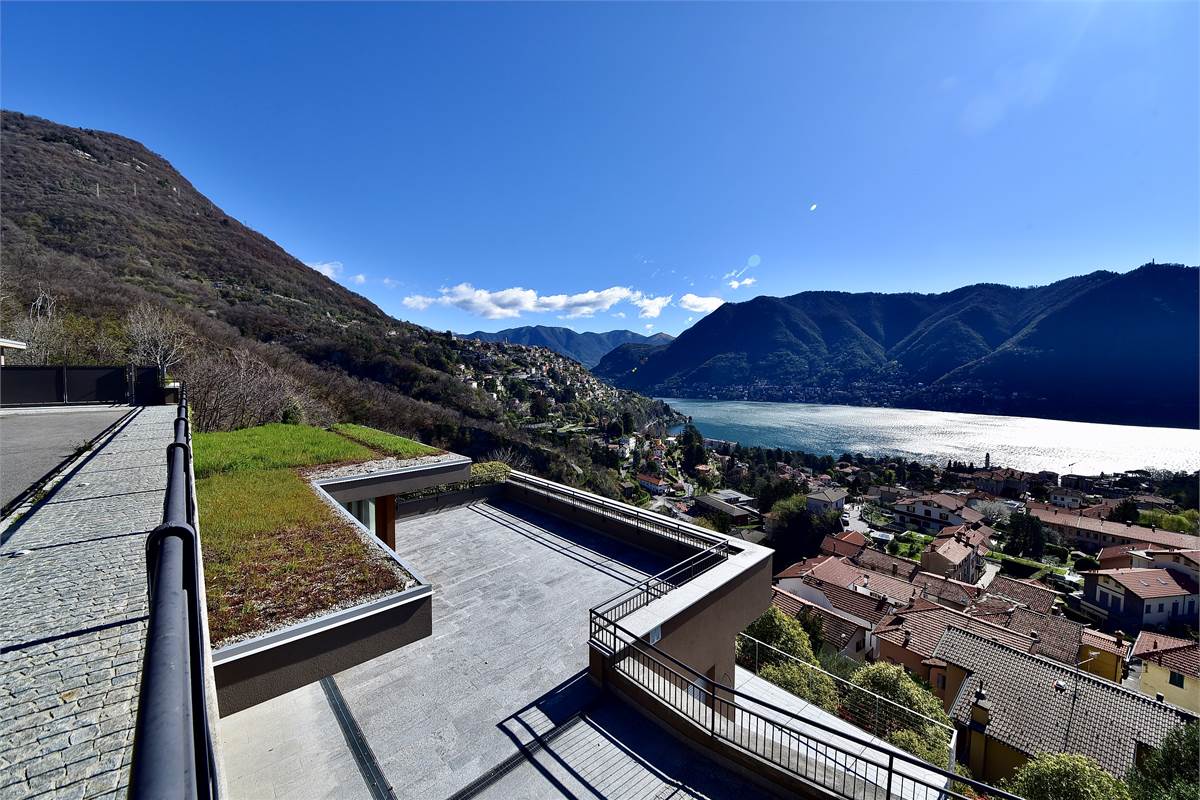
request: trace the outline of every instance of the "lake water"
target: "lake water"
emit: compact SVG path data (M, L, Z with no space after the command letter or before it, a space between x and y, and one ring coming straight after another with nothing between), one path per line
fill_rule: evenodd
M1200 468L1200 430L1127 426L1028 418L900 409L790 403L697 400L661 398L677 410L689 416L704 436L752 445L799 450L820 455L850 453L873 455L896 455L925 462L943 463L950 459L983 465L985 453L990 453L992 464L1033 471L1046 470L1062 473L1094 474L1144 468L1160 468L1191 471Z

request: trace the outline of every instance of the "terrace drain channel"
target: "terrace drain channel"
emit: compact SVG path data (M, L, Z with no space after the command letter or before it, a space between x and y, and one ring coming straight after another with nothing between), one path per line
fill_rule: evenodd
M320 683L373 800L396 800L396 796L389 782L384 775L371 748L344 699L333 677L329 676L321 679Z

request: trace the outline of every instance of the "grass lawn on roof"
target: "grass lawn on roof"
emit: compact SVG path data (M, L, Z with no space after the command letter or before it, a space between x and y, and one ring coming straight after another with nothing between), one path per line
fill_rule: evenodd
M384 552L365 541L359 528L329 506L297 470L318 465L372 461L387 456L414 457L441 452L426 445L359 425L339 425L337 432L304 425L272 424L228 432L198 433L192 439L211 637L214 645L274 630L330 610L362 602L372 597L403 589L410 578Z
M404 588L405 579L386 555L365 543L354 526L331 509L292 468L227 472L196 480L211 638L215 645L225 640L283 627L321 611Z
M441 453L438 449L413 440L361 425L344 423L333 426L333 430L346 437L369 447L383 454L399 458L412 458Z
M370 460L379 457L376 453L361 444L329 431L310 426L276 423L227 432L198 433L193 436L194 469L197 478L233 471L302 467L341 462Z

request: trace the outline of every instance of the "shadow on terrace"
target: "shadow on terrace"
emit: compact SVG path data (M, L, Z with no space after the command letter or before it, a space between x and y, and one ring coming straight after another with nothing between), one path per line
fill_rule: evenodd
M403 581L389 595L330 604L319 616L228 643L213 653L223 717L220 724L225 780L233 797L684 797L833 796L874 799L951 797L949 775L770 685L735 664L735 639L771 603L771 551L495 465L471 465L449 453L422 462L354 461L303 469L302 478L373 547L387 551ZM322 575L310 570L302 579L320 583Z

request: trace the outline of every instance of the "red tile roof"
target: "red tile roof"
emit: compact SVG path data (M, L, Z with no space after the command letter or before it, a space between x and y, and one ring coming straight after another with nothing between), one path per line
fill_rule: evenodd
M1102 534L1122 537L1138 542L1177 549L1200 549L1200 537L1158 529L1100 519L1064 509L1052 509L1030 508L1028 512L1046 524L1057 525Z
M903 579L863 568L844 558L831 558L815 566L809 574L822 580L851 589L868 590L885 596L896 603L906 603L918 592L917 587Z
M1132 645L1128 640L1090 628L1085 628L1081 640L1081 647L1101 650L1115 654L1123 659L1129 656Z
M1144 631L1139 634L1132 651L1132 657L1152 662L1171 670L1195 677L1200 677L1200 642Z
M865 626L841 612L825 608L789 592L773 587L772 605L791 616L798 617L804 614L814 614L821 620L822 636L825 641L839 650L854 638L859 631L866 631Z
M891 612L895 605L884 599L876 598L820 579L812 576L804 577L804 583L821 592L826 598L834 609L874 624Z
M932 657L937 646L948 629L953 627L971 630L988 639L1028 652L1036 643L1032 637L922 599L918 597L910 604L881 619L873 631L876 636L899 646L924 658Z
M1050 613L1059 594L1052 590L1033 582L1020 580L997 574L985 588L987 593L1009 599L1040 613Z
M1197 586L1185 577L1176 575L1164 568L1118 568L1090 572L1085 574L1103 575L1119 583L1128 591L1143 599L1188 595L1197 593Z
M776 580L790 578L802 577L807 574L818 564L832 557L826 554L809 558L791 565L778 573L774 577Z

